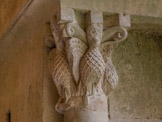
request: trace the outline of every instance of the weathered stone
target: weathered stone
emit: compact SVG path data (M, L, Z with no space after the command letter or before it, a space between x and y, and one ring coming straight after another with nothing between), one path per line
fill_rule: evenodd
M108 13L104 12L104 16L110 16L115 15L120 12L126 11L126 13L135 14L139 16L131 16L131 29L129 29L129 35L127 40L123 42L115 49L111 45L107 44L105 46L105 51L109 51L109 55L113 54L112 59L119 75L119 83L116 87L117 82L112 82L112 87L108 88L106 85L107 95L115 87L113 91L109 96L108 108L109 118L109 122L138 122L136 121L145 122L161 122L162 114L161 99L162 91L161 76L162 68L161 61L162 63L161 47L160 47L162 38L160 34L162 25L161 22L161 18L154 18L151 16L159 16L161 12L159 8L161 1L155 0L151 3L150 0L145 0L125 2L126 1L121 0L117 2L109 0L105 2L100 1L95 3L96 0L91 1L91 0L85 2L84 0L76 0L71 3L67 0L63 2L67 7L70 3L72 7L75 3L75 8L89 8L100 9L103 3L103 9L107 9ZM44 35L51 35L51 33L47 33L46 26L49 21L51 16L53 16L55 10L59 8L56 3L60 1L50 0L35 0L22 15L17 22L0 41L0 110L0 121L5 122L8 112L11 111L11 121L20 122L63 122L63 116L60 116L55 110L55 105L59 97L48 69L48 56L51 48L47 48L43 42ZM86 28L85 23L81 20L85 20L85 14L87 10L80 11L78 9L74 12L78 11L77 21L80 28L74 28L75 32L74 37L78 37L78 33L81 29L85 30ZM79 38L86 41L84 32ZM105 113L100 115L96 114L100 117L107 119ZM84 111L83 115L88 113L88 116L95 115ZM104 24L104 29L108 29L111 28ZM53 44L49 42L49 46L53 48ZM71 114L70 108L66 115ZM71 119L74 116L65 116ZM110 81L118 81L116 78ZM109 66L112 66L110 59ZM82 115L78 112L76 112L77 115ZM139 7L142 3L144 7ZM114 74L117 72L113 69ZM155 8L153 12L151 8ZM5 19L6 23L9 21ZM9 14L6 15L10 18ZM82 1L84 5L81 5ZM114 51L112 54L112 48Z
M121 14L112 15L105 17L104 21L105 19L105 24L104 22L105 26L110 27L118 26L128 28L132 27L131 26L131 22L130 15L123 14L119 13Z
M89 10L89 9L93 10L106 12L111 13L123 13L131 15L145 16L156 17L162 17L162 7L161 9L162 1L160 0L61 0L61 6L62 6L70 8L85 10Z
M103 34L103 13L101 12L91 11L86 13L86 19L84 20L86 24L86 30L83 30L74 19L71 23L71 18L68 17L72 15L72 18L74 18L74 12L66 14L68 12L62 13L62 11L60 16L64 15L67 16L66 21L62 21L60 25L57 21L57 15L53 15L51 23L51 28L56 48L52 49L49 55L49 69L58 92L60 97L56 105L56 111L60 113L65 115L63 120L66 122L108 122L107 97L112 89L114 89L118 82L118 76L114 66L111 59L111 55L114 43L117 43L127 38L127 30L122 27L117 27L105 29ZM116 18L120 25L125 26L123 22L123 15ZM131 23L128 21L124 21L125 23ZM50 47L49 43L45 44ZM106 90L110 88L111 90ZM48 42L47 40L44 41Z

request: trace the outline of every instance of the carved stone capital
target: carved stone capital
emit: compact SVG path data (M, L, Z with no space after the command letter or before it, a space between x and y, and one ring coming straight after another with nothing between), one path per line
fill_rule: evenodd
M115 27L110 27L105 29L104 25L103 14L102 12L91 11L87 13L83 13L85 18L83 22L85 26L81 26L75 16L74 11L71 9L64 13L60 12L60 16L53 16L51 23L51 28L53 36L53 39L49 38L45 38L48 46L55 44L56 48L52 49L49 56L49 68L54 82L59 93L60 97L56 105L56 109L60 114L65 114L66 122L77 122L71 119L77 116L83 120L78 122L90 122L83 119L85 115L84 112L90 116L95 114L93 113L94 111L100 115L99 119L93 119L90 117L89 119L94 122L107 122L108 118L107 117L108 112L107 109L107 97L110 92L114 89L118 82L118 76L115 68L112 62L111 56L113 48L113 44L125 40L128 34L126 28L120 24ZM119 15L117 19L122 20ZM50 44L50 40L54 42Z

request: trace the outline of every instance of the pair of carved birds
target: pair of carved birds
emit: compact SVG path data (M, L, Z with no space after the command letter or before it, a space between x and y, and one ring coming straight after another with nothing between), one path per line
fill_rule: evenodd
M89 96L97 94L101 94L104 92L107 96L110 92L110 89L112 89L117 85L118 79L117 73L113 64L111 60L111 55L113 44L113 42L118 41L124 40L127 35L127 31L123 28L113 28L103 31L103 24L99 23L93 23L88 26L86 34L83 30L77 23L69 23L65 25L63 29L60 29L60 27L57 23L55 18L51 23L51 27L56 47L50 52L49 59L49 66L52 77L56 86L61 99L64 99L64 102L66 102L73 96L82 96L87 95ZM124 34L121 36L119 36L119 33ZM113 41L106 41L108 40L115 40Z

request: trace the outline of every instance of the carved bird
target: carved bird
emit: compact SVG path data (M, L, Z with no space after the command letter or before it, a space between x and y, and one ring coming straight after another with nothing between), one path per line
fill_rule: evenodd
M53 34L54 39L56 47L56 49L52 49L52 50L49 55L49 68L52 75L53 80L56 86L58 92L60 96L60 98L58 102L56 105L56 107L60 104L59 102L63 102L67 103L70 98L75 94L75 85L73 79L71 75L70 70L68 63L66 59L66 57L64 49L65 47L64 42L61 36L61 31L58 24L56 22L56 18L54 18L51 23L51 27ZM60 108L56 108L56 110L61 113L60 110L57 110ZM66 100L63 100L64 99Z
M72 73L74 78L76 82L76 85L79 81L80 76L79 69L80 61L83 56L85 52L86 49L87 51L87 46L84 42L77 38L74 38L74 37L66 41L66 52L68 60L69 63L72 70Z
M111 57L114 44L115 43L117 43L121 41L125 40L128 34L126 29L122 27L111 27L113 28L106 29L103 34L102 42L100 48L100 50L105 62L105 70L104 81L102 85L103 90L106 95L108 96L115 87L117 86L118 82L118 77L117 72L114 65L113 65L112 61L112 57Z
M108 42L101 44L101 48L100 46L101 53L104 59L105 63L105 70L104 81L102 85L103 90L106 95L108 96L111 91L115 88L118 82L118 77L117 72L114 65L113 65L111 56L113 47L113 44Z
M102 85L105 69L105 63L103 58L100 52L99 48L101 39L102 39L102 31L103 27L102 24L91 24L89 28L87 30L87 36L88 40L89 48L83 58L82 58L80 67L81 73L81 77L79 86L79 90L81 95L91 95L103 93L101 86L101 83Z
M66 43L66 53L67 59L71 69L74 79L76 83L77 84L79 80L80 75L79 70L80 61L83 56L84 55L86 50L87 50L87 44L86 46L87 41L86 39L86 35L82 28L76 23L69 23L64 27L63 32L64 39L65 38L67 38Z
M56 86L58 92L61 97L66 99L67 102L68 100L75 92L75 85L74 85L72 77L70 71L69 66L66 60L65 54L61 51L56 49L54 49L50 52L49 59L49 65L50 71L52 75L53 80Z
M66 53L68 61L70 65L71 71L76 82L77 84L79 80L77 96L78 95L91 95L95 93L102 93L102 88L106 95L108 95L113 88L117 85L118 79L117 73L115 68L112 62L111 57L112 50L113 44L119 42L123 40L127 37L127 30L122 27L114 27L103 31L103 25L101 24L91 24L91 26L87 29L87 33L85 33L80 27L77 23L68 23L66 27L65 27L63 31L64 33L64 37L68 38L66 42ZM103 33L103 38L102 35L102 31ZM85 35L86 35L87 34L87 39Z

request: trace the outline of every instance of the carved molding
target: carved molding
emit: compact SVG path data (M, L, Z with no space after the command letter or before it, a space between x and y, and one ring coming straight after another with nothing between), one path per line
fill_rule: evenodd
M86 34L80 26L76 23L69 23L67 24L66 24L63 30L63 36L66 37L72 37L70 38L74 37L79 39L86 43L87 42L86 35Z
M106 96L114 89L118 82L118 77L117 72L112 62L111 56L113 48L113 44L125 40L128 34L125 28L120 26L108 28L103 30L103 16L102 12L93 12L93 11L86 14L86 29L84 29L78 24L76 20L72 21L64 20L59 24L57 16L54 16L51 21L51 28L53 36L53 39L50 37L45 38L47 46L51 47L54 43L56 47L52 49L49 55L49 67L53 80L55 84L60 97L56 105L56 109L59 113L63 114L67 111L74 109L78 109L82 110L82 109L90 111L92 109L96 111L102 111L107 112L106 108L107 104ZM99 108L94 104L99 102L103 103ZM71 20L76 17L67 17ZM49 40L53 41L51 44ZM75 14L70 14L73 16Z
M123 27L111 27L113 28L106 29L103 33L102 43L103 42L110 41L114 41L115 43L118 42L122 41L126 39L128 34L126 29Z

